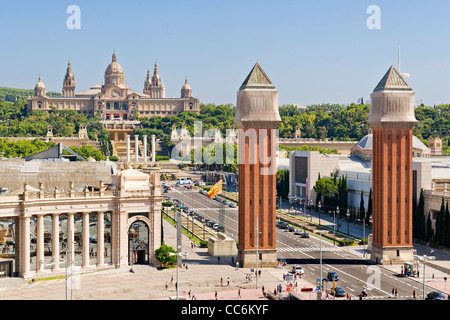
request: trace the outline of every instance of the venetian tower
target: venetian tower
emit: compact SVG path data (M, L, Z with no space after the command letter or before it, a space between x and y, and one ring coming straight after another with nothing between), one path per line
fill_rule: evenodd
M412 129L417 122L414 112L414 92L397 69L392 65L371 94L371 104L368 122L373 131L372 187L373 191L373 220L371 261L388 263L391 259L393 263L400 263L406 261L413 261L412 232L412 183L412 144L413 138Z
M73 73L71 68L71 64L70 60L69 60L64 80L63 85L62 96L65 97L74 97L75 95L75 82Z
M239 129L238 136L239 201L238 261L242 267L255 267L258 260L258 266L265 267L277 266L276 241L276 128L281 121L278 109L278 92L271 81L257 62L237 92L237 104L234 122Z

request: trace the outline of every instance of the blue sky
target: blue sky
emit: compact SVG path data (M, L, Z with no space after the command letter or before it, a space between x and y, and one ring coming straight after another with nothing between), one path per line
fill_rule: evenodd
M354 0L340 1L235 0L219 1L212 0L172 1L91 1L42 0L38 1L10 1L2 4L0 11L0 29L3 33L0 54L0 87L33 88L40 72L48 90L60 92L67 62L70 57L78 91L103 82L103 76L114 49L125 72L125 79L129 87L142 92L147 69L157 61L167 97L178 97L186 75L194 93L204 103L236 103L236 92L257 60L279 90L279 104L351 103L362 97L367 100L380 79L392 64L397 65L397 47L401 46L401 71L412 74L407 80L419 98L427 105L450 103L450 1L377 1ZM68 6L77 4L81 11L81 30L69 30L66 25ZM380 6L380 30L369 30L365 24L370 15L366 11L369 5Z

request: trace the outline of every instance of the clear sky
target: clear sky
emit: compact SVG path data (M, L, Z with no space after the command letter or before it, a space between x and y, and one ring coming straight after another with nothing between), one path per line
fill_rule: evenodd
M397 48L401 46L401 71L412 74L407 80L419 98L427 105L450 102L450 0L410 1L349 0L345 1L229 0L224 1L210 0L93 1L59 0L3 1L0 10L0 29L2 33L0 56L0 86L32 89L41 75L48 91L61 92L67 61L71 60L78 92L103 82L103 76L114 49L125 72L125 80L132 89L142 91L147 71L157 61L160 74L166 88L166 97L178 97L186 75L194 93L203 103L236 104L236 92L257 60L279 90L279 104L351 103L362 97L369 101L370 94L391 64L397 65ZM70 30L65 23L71 15L66 12L69 5L79 5L81 29ZM365 12L370 5L377 5L380 9L379 29L369 29L366 22L374 14Z

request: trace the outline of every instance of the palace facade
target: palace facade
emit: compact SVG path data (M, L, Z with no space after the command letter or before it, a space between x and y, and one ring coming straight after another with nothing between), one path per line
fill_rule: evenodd
M112 60L105 71L104 84L91 87L90 89L76 93L75 80L70 61L69 61L63 83L62 97L47 97L45 86L40 75L39 80L34 89L34 96L28 98L27 111L30 112L36 110L51 111L53 106L57 110L74 110L89 117L101 114L103 120L119 119L124 120L134 120L138 117L169 116L176 115L181 112L190 111L200 113L199 98L192 97L192 90L186 78L181 90L180 98L165 98L165 87L159 74L157 65L155 62L153 76L148 69L143 92L134 91L126 85L123 69L117 60L115 51L112 56Z

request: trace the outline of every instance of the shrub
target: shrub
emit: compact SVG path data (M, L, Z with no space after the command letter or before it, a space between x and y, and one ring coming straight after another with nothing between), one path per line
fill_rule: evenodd
M354 244L354 240L352 239L343 239L339 241L339 245L343 246L347 246L352 245Z
M208 241L202 241L204 240L200 241L200 247L203 248L207 248L208 246Z
M120 159L116 156L109 156L109 160L113 162L116 162Z

